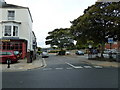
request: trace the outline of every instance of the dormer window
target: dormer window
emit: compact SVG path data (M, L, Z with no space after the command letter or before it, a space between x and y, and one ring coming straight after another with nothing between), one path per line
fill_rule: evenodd
M8 11L8 20L14 20L15 16L15 11Z

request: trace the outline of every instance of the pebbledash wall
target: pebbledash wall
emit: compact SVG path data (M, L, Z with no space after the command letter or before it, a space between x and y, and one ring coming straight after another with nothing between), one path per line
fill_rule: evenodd
M36 42L36 38L34 32L32 30L32 24L33 22L32 17L30 11L28 7L24 7L11 4L7 4L6 2L2 2L2 7L0 7L0 17L1 15L0 22L0 50L16 50L21 52L22 56L21 58L25 58L27 55L27 53L30 53L32 56L33 54L36 50L37 43Z

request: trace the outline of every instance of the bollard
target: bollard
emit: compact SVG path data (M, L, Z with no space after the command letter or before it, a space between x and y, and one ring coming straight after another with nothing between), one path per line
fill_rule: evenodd
M11 68L10 67L11 60L9 59L8 58L7 63L8 64L7 68Z

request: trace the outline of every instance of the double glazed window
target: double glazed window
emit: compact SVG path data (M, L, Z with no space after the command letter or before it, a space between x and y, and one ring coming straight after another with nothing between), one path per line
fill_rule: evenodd
M5 25L4 34L4 36L18 36L18 26L10 25Z
M15 16L15 11L8 11L8 20L14 20Z

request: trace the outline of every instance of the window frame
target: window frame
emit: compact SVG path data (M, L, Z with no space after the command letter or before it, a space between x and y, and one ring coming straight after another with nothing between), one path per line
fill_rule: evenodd
M7 16L8 20L15 20L15 15L15 10L8 10L8 15ZM10 12L14 12L14 13L10 14ZM12 16L12 14L13 14L13 15Z
M18 34L19 29L18 31L18 26L14 25L11 27L13 27L12 34L13 37L18 37L19 33ZM13 28L16 27L17 27L17 32L16 34L16 29ZM14 29L15 31L15 36L14 33Z
M5 28L7 27L10 27L10 35L11 37L12 27L11 25L5 25L4 30L4 36L7 36L5 34L7 33L5 32L9 30ZM8 34L8 36L9 36L9 35Z
M15 24L5 24L3 30L3 37L15 37L19 37L19 25ZM7 26L11 26L11 36L5 36L5 27ZM17 36L15 33L15 36L13 36L13 33L14 29L13 31L14 27L17 27ZM15 32L16 32L16 31L15 30Z

